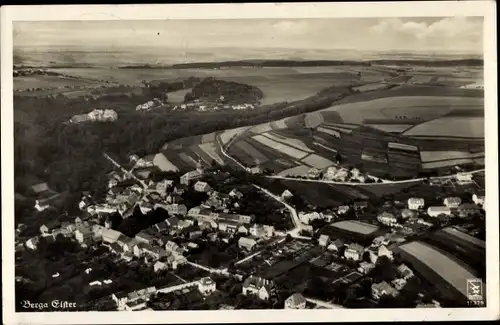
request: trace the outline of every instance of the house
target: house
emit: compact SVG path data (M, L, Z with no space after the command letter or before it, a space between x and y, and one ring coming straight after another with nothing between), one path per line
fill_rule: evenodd
M247 249L245 250L250 251L256 246L257 243L255 239L251 237L241 237L238 241L238 246L243 249Z
M484 206L485 201L485 197L486 196L482 195L473 194L472 199L475 204L478 205Z
M328 250L335 252L339 252L340 250L344 245L344 243L339 239L337 239L334 241L329 245L328 246Z
M154 265L154 272L160 272L168 269L168 265L167 264L163 262L157 261Z
M425 200L422 198L414 198L414 197L408 199L408 209L413 210L418 210L425 207Z
M202 166L200 162L199 163L198 161L196 170L191 171L184 174L180 177L180 184L189 185L192 181L196 181L203 177L204 172Z
M254 276L250 276L244 281L242 291L242 295L253 295L257 296L260 300L268 300L274 293L275 287L273 282L269 280Z
M50 206L49 204L45 204L38 200L36 200L35 203L34 208L38 211L40 212L46 210L50 208Z
M357 201L355 202L354 203L354 210L357 211L361 211L367 208L368 206L368 202L366 201Z
M163 222L158 223L154 225L153 224L154 229L158 231L159 232L165 232L168 228L168 226L166 222L165 221L161 221Z
M238 233L245 234L243 235L248 235L249 232L249 228L244 225L241 225L238 229Z
M377 247L383 245L388 245L390 243L390 239L383 236L379 236L373 239L372 245L373 247Z
M460 217L467 217L475 214L479 212L480 210L478 206L474 204L464 203L466 204L461 204L457 209L457 211Z
M117 241L120 236L124 236L123 235L121 232L111 229L103 229L102 232L102 238L103 242L108 243L113 243Z
M202 236L202 231L200 230L195 230L197 231L193 231L189 232L189 239L194 239L198 238Z
M211 189L210 185L208 183L200 181L197 181L194 186L195 191L200 192L208 193Z
M284 301L284 308L287 309L305 309L306 307L306 301L303 295L299 293L294 293Z
M174 216L167 218L165 221L169 227L173 228L177 228L180 220L175 216Z
M156 184L156 191L161 194L166 194L168 189L173 186L173 181L171 180L166 179L161 181Z
M378 257L385 256L391 260L393 259L393 255L392 251L391 251L385 246L383 245L378 248Z
M310 168L307 174L308 178L314 179L318 179L321 175L321 171L315 168Z
M445 198L443 203L446 207L451 208L457 208L462 202L461 198L457 197L448 197L446 198Z
M151 246L146 244L147 246L142 248L142 253L147 255L155 260L157 260L163 257L167 256L167 252L163 249L159 247L155 246Z
M372 292L372 297L377 300L381 297L385 295L396 297L399 294L398 291L391 286L387 283L387 282L383 281L381 282L372 284L371 290Z
M429 207L427 211L427 214L432 217L436 217L443 214L448 216L451 215L451 210L449 207L445 206L431 206L433 207Z
M399 291L406 285L407 281L404 279L398 278L391 281L391 283L395 289Z
M154 239L154 237L148 233L144 231L142 231L137 234L136 233L135 239L139 242L145 243L146 244L151 245Z
M198 281L198 290L205 296L210 294L215 291L216 291L216 283L209 277L204 277Z
M400 275L403 279L407 280L412 277L414 276L414 274L412 270L406 265L405 264L401 264L397 269L400 274Z
M122 235L117 239L116 244L123 248L122 249L134 240L135 243L137 243L137 240L135 238L133 239L125 235Z
M37 236L35 237L33 237L26 241L26 247L30 248L28 249L36 250L38 246L39 242L39 237Z
M473 181L473 174L464 172L460 172L455 175L456 179L459 184L465 184L472 183Z
M388 226L392 226L397 223L397 219L393 214L386 212L382 212L377 218L378 221L383 224Z
M79 243L83 245L87 245L91 243L93 238L93 233L90 228L84 227L79 227L75 232L75 238Z
M337 213L342 215L343 214L347 213L350 209L350 207L346 205L342 205L344 206L339 206L337 210Z
M355 243L348 245L344 253L345 258L351 260L358 261L362 259L364 251L364 248L360 245L356 243Z
M172 262L172 267L174 270L178 268L178 266L179 266L183 265L187 263L187 258L182 255L177 254Z
M93 227L91 228L93 235L93 240L96 242L102 241L102 232L106 228L100 225L96 224L91 226Z
M241 199L243 196L243 194L239 191L235 189L232 189L230 193L229 192L229 196L234 198Z
M286 200L291 198L292 196L293 198L293 195L288 189L284 191L281 195L281 199Z
M231 233L236 233L238 229L239 225L239 223L232 221L225 221L219 223L219 230L224 232Z
M153 160L154 160L155 155L148 155L146 156L138 159L135 163L134 168L145 168L154 166Z
M327 247L330 241L330 239L328 235L324 235L324 234L320 236L318 240L318 244L323 247Z
M360 273L364 274L368 274L370 272L375 268L375 264L367 262L366 263L365 261L360 263L358 269L357 269Z
M61 224L56 220L43 225L40 227L40 231L42 234L47 233L49 233L53 231L57 228L59 228Z
M168 213L172 215L180 215L184 216L187 215L187 207L183 204L174 203L166 206Z
M165 249L168 251L176 253L182 251L182 250L176 243L172 241L168 241L165 245Z
M298 216L300 221L305 224L310 224L311 221L315 220L322 219L322 216L317 212L307 213L299 212Z
M416 212L413 210L407 209L403 209L401 212L401 216L403 220L411 219L415 217L416 217Z

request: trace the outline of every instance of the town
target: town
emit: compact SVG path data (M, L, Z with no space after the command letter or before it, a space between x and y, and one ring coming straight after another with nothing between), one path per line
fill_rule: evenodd
M467 278L484 277L484 242L477 235L484 232L484 191L475 179L484 177L484 173L457 173L446 193L453 193L438 201L435 194L419 197L408 191L390 201L357 200L322 211L310 206L303 210L296 210L293 190L286 189L279 193L265 188L266 176L247 172L253 183L241 178L241 174L223 166L204 167L200 161L194 170L185 173L163 172L153 165L153 157L129 156L128 170L105 153L106 158L115 168L108 176L105 193L99 199L92 193L85 193L78 204L80 215L65 215L41 226L37 235L26 238L28 225L18 224L16 232L16 254L21 261L26 254L48 254L57 260L57 254L49 252L70 245L74 252L78 252L81 274L75 274L75 268L56 270L50 276L52 285L63 284L76 278L83 287L82 304L96 310L152 310L285 308L298 309L311 308L430 307L435 308L465 302L465 285L447 272L452 268ZM39 213L50 213L53 194L45 183L32 187L39 196L33 209ZM122 274L106 273L101 266L104 259L108 268L137 270L134 281L123 283ZM344 170L343 181L362 177L358 171L330 168L324 178L339 179L338 173ZM29 286L30 281L19 272L17 280ZM463 266L464 262L475 267L480 277ZM310 179L318 179L317 173L314 169ZM436 261L446 261L444 269Z

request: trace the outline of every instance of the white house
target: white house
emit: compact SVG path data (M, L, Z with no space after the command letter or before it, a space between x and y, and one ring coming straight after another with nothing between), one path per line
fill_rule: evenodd
M405 264L401 264L398 268L398 272L399 272L401 277L406 280L414 276L414 274L412 270L406 265Z
M485 200L485 196L477 195L478 194L473 194L472 199L475 204L478 205L484 206Z
M242 291L242 295L253 295L257 296L260 300L268 300L274 292L274 284L272 281L258 277L250 276L244 281Z
M339 214L344 214L348 212L350 208L349 206L345 205L343 206L339 206L337 212Z
M459 184L465 184L473 182L473 176L471 173L461 172L456 174L456 178Z
M200 192L208 193L211 189L210 185L208 183L200 181L199 181L195 183L194 187L195 191Z
M427 211L427 214L432 217L436 217L442 214L447 215L451 215L451 210L449 207L445 206L431 206L433 207L429 207Z
M384 281L383 281L379 283L374 283L371 288L372 290L372 297L377 300L381 297L385 295L393 296L394 297L396 296L400 293L386 282Z
M214 280L213 280L209 277L205 277L201 279L200 279L198 283L198 290L204 295L208 295L215 291L216 291L216 284Z
M256 245L257 244L255 239L250 237L241 237L238 241L238 246L241 248L243 248L249 251L253 249Z
M154 265L154 272L160 272L168 269L168 265L165 263L160 261L156 261Z
M35 202L34 208L38 211L40 212L46 210L46 209L50 208L50 205L41 203L39 202L41 201L37 200Z
M32 238L31 238L27 241L26 242L26 246L31 249L34 250L36 250L39 243L39 237L37 236Z
M378 248L378 257L380 257L385 256L391 260L393 259L393 255L392 251L391 251L385 246L383 245Z
M318 240L318 244L323 247L327 247L330 241L330 239L328 235L324 235L324 234L320 236Z
M457 208L462 202L461 198L457 197L447 197L446 199L445 197L443 204L448 207L451 208Z
M306 300L302 294L298 293L294 293L284 301L284 308L287 309L305 309L306 307Z
M393 214L383 211L377 218L377 220L381 223L385 225L391 226L397 223L397 219Z
M349 244L344 253L345 258L351 260L358 261L362 259L364 251L364 248L360 245L356 243L352 243L354 244Z
M418 210L424 207L425 205L425 200L422 198L409 198L408 201L408 209L413 210Z
M358 271L363 274L366 274L373 270L375 268L375 264L367 262L361 262L358 268Z
M284 200L288 199L294 196L293 195L288 189L286 190L281 194L281 198Z

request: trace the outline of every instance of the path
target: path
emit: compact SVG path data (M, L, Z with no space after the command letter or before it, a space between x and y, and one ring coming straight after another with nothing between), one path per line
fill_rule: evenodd
M306 297L304 297L306 301L317 305L318 306L324 307L328 309L345 309L345 307L341 305L334 304L320 300Z
M108 160L115 166L118 168L124 173L128 175L132 178L138 182L145 188L147 188L147 187L146 183L135 176L131 171L127 170L117 162L108 155L105 153L103 153L104 157Z

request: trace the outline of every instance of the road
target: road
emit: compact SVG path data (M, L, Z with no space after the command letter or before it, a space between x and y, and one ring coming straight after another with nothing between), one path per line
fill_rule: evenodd
M260 250L240 260L234 263L237 265L245 262L246 261L251 259L261 254L265 249L266 248L274 244L278 244L284 242L286 239L286 237L283 237L270 243Z
M289 177L273 175L274 176L265 176L266 178L288 180L293 181L306 182L317 183L332 184L352 186L366 187L373 186L378 186L382 184L400 184L416 182L420 182L426 180L426 178L419 178L403 180L396 181L386 180L382 180L382 183L361 183L347 182L343 182L324 180L306 179ZM457 174L451 175L431 177L430 176L429 180L445 179L449 179L456 178ZM466 173L473 174L483 172L486 170L484 169L480 169L472 171Z
M328 309L344 309L346 308L341 305L338 305L327 302L321 300L310 298L304 297L306 301Z
M118 168L124 173L128 175L132 178L138 182L145 188L147 188L147 187L146 183L138 178L130 171L126 169L108 155L105 153L103 153L104 157L108 160L115 166Z

